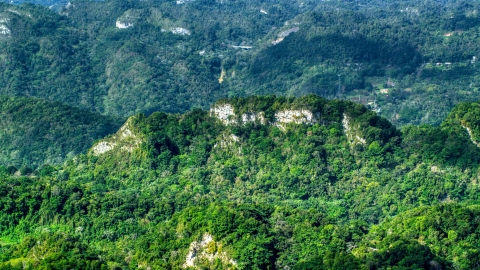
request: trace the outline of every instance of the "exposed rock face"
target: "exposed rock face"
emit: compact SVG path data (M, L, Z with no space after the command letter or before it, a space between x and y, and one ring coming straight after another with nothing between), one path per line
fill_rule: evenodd
M7 10L10 12L16 14L20 16L24 16L25 15L31 18L32 17L31 14L26 13L18 11L19 10L9 9Z
M94 155L98 155L97 156L107 152L113 149L116 145L116 143L106 142L107 141L102 141L95 145L93 148Z
M10 29L8 28L4 25L0 25L0 34L5 35L10 35L11 33Z
M438 168L438 166L431 166L431 172L436 173L444 173L445 171Z
M264 125L268 124L273 125L284 131L288 124L313 124L317 123L321 120L321 116L318 114L306 109L288 110L282 110L275 113L275 121L269 122L266 118L264 112L254 112L242 114L240 119L237 117L231 104L225 103L226 104L214 105L210 110L210 115L217 118L225 125L240 124L244 124L252 122ZM351 146L358 144L366 145L367 143L363 137L359 126L353 122L347 114L343 114L342 124L343 124L345 134ZM225 142L218 145L225 148L228 144L226 141L239 141L231 138L224 138ZM472 140L475 144L480 147L480 143L477 144L472 138ZM471 133L467 127L469 134Z
M312 124L316 122L314 115L311 111L301 109L303 110L288 110L280 111L275 114L276 120L277 123L281 123L286 124L286 123L307 124Z
M242 121L243 123L254 122L258 122L262 124L266 124L267 122L264 116L264 113L262 112L258 112L260 113L248 113L242 114Z
M125 11L123 15L117 18L116 23L116 27L119 29L124 29L128 28L133 27L136 22L142 17L140 10L130 9L126 11Z
M184 4L189 2L193 2L195 0L177 0L176 3L177 5Z
M285 110L276 112L275 117L276 120L271 124L276 126L282 128L284 124L292 123L299 124L313 124L318 122L318 116L308 110L302 109L300 110ZM226 125L237 124L237 118L232 105L230 104L224 104L220 105L216 105L211 108L210 112L212 116L216 117L220 120ZM242 114L241 118L242 124L253 122L263 124L269 124L265 116L264 112L252 112Z
M462 123L462 127L465 128L469 135L471 142L477 146L478 147L480 147L480 143L473 139L473 134L470 128L466 126Z
M140 145L142 141L137 135L132 132L131 125L131 117L119 130L116 134L109 138L104 139L93 146L92 151L93 149L93 154L97 156L103 154L112 150L116 148L120 147L120 149L128 152L131 152Z
M220 77L219 77L218 81L220 84L223 83L224 79L225 79L226 73L224 69L222 68Z
M232 268L236 268L237 264L234 260L230 259L225 252L219 252L216 248L220 245L213 240L213 236L207 233L203 235L202 241L199 242L195 241L191 243L188 254L187 253L185 264L182 266L185 268L191 267L198 268L197 263L199 261L205 260L211 263L218 259L226 266L231 266Z
M11 34L11 30L7 27L7 23L11 20L7 18L0 18L0 34L3 35L9 35Z
M215 117L222 121L225 125L228 125L236 122L234 118L235 116L234 109L232 105L228 104L225 104L221 105L214 105L210 110L210 114Z
M132 23L128 23L124 22L116 21L116 27L120 29L125 29L133 26L133 24Z
M279 37L286 37L292 33L297 32L301 29L298 27L294 27L292 28L291 28L287 30L283 31L278 34Z
M174 34L185 35L189 35L191 34L190 31L184 28L180 27L176 27L169 30Z
M294 27L292 28L281 32L277 35L277 39L273 41L272 42L273 45L276 45L283 41L285 37L286 37L292 33L295 32L297 32L301 29L298 27Z
M359 135L359 128L352 125L351 123L351 119L345 114L343 114L343 118L342 122L344 129L345 134L348 140L348 141L351 145L360 144L366 145L366 140Z

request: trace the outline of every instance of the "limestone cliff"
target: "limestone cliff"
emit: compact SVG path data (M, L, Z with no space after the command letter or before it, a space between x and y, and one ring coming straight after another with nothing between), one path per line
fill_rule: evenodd
M213 236L211 234L205 233L201 241L195 241L190 244L190 247L183 266L184 268L188 268L203 269L198 266L198 262L202 262L210 264L214 262L215 260L219 260L226 269L237 269L237 262L228 257L227 253L223 251L221 244L213 240Z
M372 112L351 103L345 103L346 107L338 106L335 110L331 110L330 104L326 103L321 103L314 105L314 103L303 102L303 105L292 101L286 101L273 105L275 101L264 111L256 109L261 105L256 104L256 99L246 100L224 100L212 106L210 110L210 116L217 118L223 125L242 125L250 123L275 126L284 131L292 124L304 124L309 125L318 124L327 125L330 123L335 122L343 126L343 131L350 145L368 145L363 129L365 122L369 122L380 125L382 121L378 120L376 115ZM382 132L380 127L374 127L377 133ZM233 141L229 139L223 139L226 141ZM368 134L372 134L372 129Z
M467 132L472 143L476 145L478 147L480 147L480 142L478 142L472 137L474 137L473 134L472 130L463 123L461 124L464 129L466 129Z
M308 110L304 109L294 110L295 109L277 111L275 114L275 121L268 121L265 116L265 112L261 111L255 112L250 112L244 113L239 117L234 111L234 107L230 104L226 103L224 104L214 105L210 110L211 116L218 118L222 123L226 125L237 124L245 124L251 122L262 124L269 124L274 125L280 128L284 128L285 125L290 123L301 124L313 124L318 122L319 115L315 114Z
M359 134L361 134L360 129L358 125L353 124L351 119L348 115L344 113L343 116L342 124L344 128L344 131L348 141L351 145L360 144L366 145L366 140Z
M98 156L110 151L114 149L119 149L122 151L132 152L135 149L142 143L141 136L133 132L134 129L132 124L134 117L130 117L126 122L119 130L117 133L102 140L98 142L92 147L91 151L94 155Z

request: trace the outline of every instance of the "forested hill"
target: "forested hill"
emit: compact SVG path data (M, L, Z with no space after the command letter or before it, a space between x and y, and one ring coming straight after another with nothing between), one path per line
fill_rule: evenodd
M26 97L12 97L0 96L0 164L10 166L15 173L19 168L23 171L41 166L45 164L61 164L66 159L85 152L93 142L115 132L121 124L122 119L104 116L54 102L50 102L36 98Z
M87 154L77 156L59 167L45 166L29 175L13 176L4 168L0 168L0 266L6 269L101 269L122 268L149 269L208 268L251 269L385 269L391 267L414 269L475 269L480 263L478 167L480 154L478 146L480 103L462 103L455 108L440 126L409 127L402 133L389 122L363 106L348 101L328 100L310 95L295 99L270 96L218 100L209 111L196 109L183 114L154 113L147 117L142 114L132 117L113 135L95 143Z
M68 4L69 1L67 0L1 0L4 2L12 4L16 4L29 3L41 5L49 7L51 9L57 10L64 6Z
M28 95L57 101L108 115L130 116L139 112L150 114L154 111L183 112L193 108L207 108L220 98L261 94L296 96L313 93L326 97L348 99L367 105L398 126L427 123L439 125L457 102L475 100L478 94L479 52L478 32L480 25L478 1L451 0L441 1L292 1L288 0L273 1L157 1L117 0L95 1L74 0L57 11L29 4L16 5L0 4L0 65L2 69L0 80L0 93L6 95Z

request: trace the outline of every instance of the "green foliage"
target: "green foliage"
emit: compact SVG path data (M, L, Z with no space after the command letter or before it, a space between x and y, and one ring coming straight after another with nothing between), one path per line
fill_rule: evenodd
M148 117L142 114L129 118L127 128L142 142L126 149L116 134L117 146L100 155L92 151L69 160L61 167L45 165L32 172L11 175L15 170L0 166L0 267L7 269L23 266L38 269L98 269L107 268L176 269L188 265L206 269L271 269L288 267L292 269L438 269L470 269L478 267L480 255L478 249L478 173L477 146L471 141L462 121L469 118L469 128L476 131L476 105L463 104L458 106L440 127L409 127L400 132L389 122L363 107L347 101L330 101L311 95L296 99L272 96L225 100L218 104L231 103L237 113L270 111L274 117L279 110L307 108L320 116L316 123L276 125L256 123L226 125L206 111L196 109L183 114L154 113ZM356 136L365 136L365 143L348 141L347 135L353 130ZM439 144L448 134L450 143ZM346 130L345 117L349 119L350 130ZM454 156L455 149L468 149Z
M10 247L5 253L1 254L1 260L5 262L0 263L0 269L93 269L107 269L105 262L100 259L96 251L89 247L77 236L68 235L62 232L58 233L43 232L38 237L26 237L17 245ZM19 259L9 261L4 258L14 257Z
M352 252L356 255L365 256L365 259L378 267L397 264L410 267L415 263L417 268L427 268L434 269L440 266L448 269L452 267L460 269L468 269L477 268L479 264L478 258L479 252L476 247L478 239L474 236L478 227L478 205L469 206L454 204L440 204L433 207L423 207L412 210L372 228L359 249ZM401 256L395 256L395 252L400 252ZM414 239L417 241L405 240L407 239ZM372 249L372 245L378 248Z
M479 132L480 122L476 121L480 115L480 111L477 103L461 103L452 110L441 126L435 127L424 125L416 127L414 126L409 126L403 129L403 146L406 151L412 155L417 156L421 156L426 159L435 161L437 163L449 165L455 165L464 168L471 168L479 162L480 152L476 142Z
M9 97L1 96L0 101L0 126L1 130L0 137L0 164L19 167L23 175L31 173L31 167L35 168L47 163L54 164L60 164L67 158L86 151L94 141L114 132L120 125L120 119L110 117L106 117L68 106L35 98L19 97ZM17 170L13 167L9 167L10 173Z
M50 9L29 4L15 5L0 4L0 13L10 33L0 35L1 94L33 96L57 101L107 115L128 116L141 112L149 114L155 111L184 112L193 108L206 108L220 98L256 95L302 96L311 93L328 98L344 98L370 106L396 125L419 124L439 125L454 105L461 101L473 101L477 95L479 71L476 58L480 48L478 40L479 4L475 2L467 3L462 0L434 1L331 1L304 1L301 6L296 1L280 0L273 5L266 1L178 1L92 1L74 1L61 7L57 1L33 1L54 7ZM179 27L188 30L185 35L178 34ZM116 28L117 22L128 27ZM267 118L272 116L271 112L265 111Z

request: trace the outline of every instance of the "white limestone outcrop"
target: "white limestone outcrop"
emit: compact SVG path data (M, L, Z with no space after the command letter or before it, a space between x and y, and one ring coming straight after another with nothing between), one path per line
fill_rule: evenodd
M116 143L111 142L101 141L93 147L93 154L97 156L105 153L113 149L116 145Z
M6 26L4 25L0 25L0 34L5 35L9 35L11 34L11 30Z
M189 30L181 27L173 27L175 28L171 28L170 30L173 34L184 35L189 35L192 33Z
M277 39L273 41L272 40L272 45L276 45L283 41L284 39L285 38L292 33L297 32L301 29L298 27L294 27L287 30L281 32L277 35Z
M264 125L267 123L266 119L263 112L258 112L260 113L246 113L242 114L242 123L255 122L253 123L258 122Z
M432 173L444 173L445 171L446 170L442 170L437 166L431 166L431 168L430 168Z
M237 136L233 134L227 135L229 134L223 134L219 139L218 144L217 142L214 146L214 148L223 148L223 149L231 147L235 145L236 145L236 143L240 142L240 138Z
M177 0L176 3L178 5L184 4L189 2L193 2L195 0Z
M276 121L277 125L279 123L284 124L288 123L303 124L312 124L317 121L315 121L314 115L311 111L302 109L300 110L288 110L280 111L275 114Z
M10 21L10 19L8 18L0 18L0 34L3 35L9 35L11 34L11 30L9 29L7 25Z
M142 13L140 10L134 9L129 9L124 12L121 16L116 19L116 27L119 29L126 29L134 26L137 21L142 18Z
M125 29L131 27L135 26L133 24L133 23L122 22L120 21L116 21L116 27L119 29Z
M119 130L116 134L99 142L93 146L92 151L93 151L93 155L98 156L108 152L116 148L119 148L124 151L131 152L141 144L142 140L137 135L132 132L131 125L131 117Z
M30 18L32 17L31 14L25 13L25 14L17 10L12 9L8 9L7 11L15 14L20 16L24 16L25 15L29 17Z
M360 144L366 145L366 140L362 137L359 134L359 128L352 125L351 124L351 119L345 114L343 114L343 118L342 122L344 129L345 134L348 140L348 141L351 145Z
M205 233L201 241L200 242L196 241L192 242L190 245L189 251L186 257L186 261L183 265L184 268L188 268L190 267L197 268L197 261L204 260L211 262L211 263L218 259L225 265L229 265L234 267L237 266L237 262L236 262L227 256L226 252L219 252L216 247L220 245L213 240L213 236L211 234Z
M275 120L271 124L284 129L285 124L293 123L298 124L313 124L318 122L318 116L310 111L305 109L298 110L284 110L276 112L275 116ZM227 104L215 105L210 109L211 116L218 118L223 124L227 125L234 124L238 124L237 117L231 104L225 103ZM251 122L262 124L269 124L265 116L264 112L260 111L261 112L253 112L245 113L241 115L241 120L242 124L245 124Z
M234 107L230 104L223 104L221 105L214 105L210 110L211 117L212 116L218 118L219 120L223 122L223 124L228 125L236 122L234 118L235 118Z
M461 124L464 129L466 129L467 133L468 131L469 137L472 143L476 145L478 147L480 147L480 142L477 142L477 141L473 139L473 134L470 128L466 126L463 123Z

